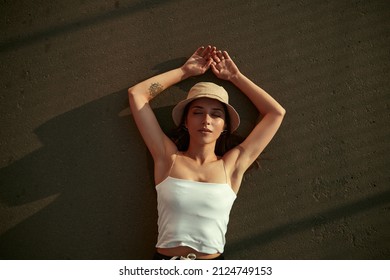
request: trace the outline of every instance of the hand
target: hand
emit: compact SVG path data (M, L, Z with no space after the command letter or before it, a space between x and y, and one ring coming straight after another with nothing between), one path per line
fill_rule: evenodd
M186 62L182 67L182 69L184 72L188 77L193 76L195 76L203 74L209 69L211 64L214 61L211 57L212 53L215 52L216 48L214 47L209 46L207 47L199 47L195 52Z
M228 53L225 51L214 51L211 57L212 57L213 61L211 65L212 70L215 75L219 78L225 80L231 80L240 73L239 69L238 68L230 57Z

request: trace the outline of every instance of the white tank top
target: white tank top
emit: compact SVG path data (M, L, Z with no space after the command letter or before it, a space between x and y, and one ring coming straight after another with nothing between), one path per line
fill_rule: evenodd
M156 246L158 248L169 248L181 246L187 246L192 248L199 252L211 254L224 252L225 240L225 236L229 219L229 215L236 196L230 185L226 183L207 183L175 178L168 176L166 179L156 186L158 207L158 240Z

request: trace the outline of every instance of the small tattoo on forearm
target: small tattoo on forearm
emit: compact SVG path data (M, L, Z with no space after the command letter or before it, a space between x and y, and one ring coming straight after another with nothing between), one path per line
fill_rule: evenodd
M163 87L160 83L156 82L154 84L153 82L149 88L149 90L150 96L153 98L154 97L163 91Z

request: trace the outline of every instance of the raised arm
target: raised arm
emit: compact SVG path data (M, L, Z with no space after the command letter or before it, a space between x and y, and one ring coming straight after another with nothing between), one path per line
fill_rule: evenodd
M232 167L232 182L233 188L237 191L244 173L257 158L273 138L280 126L286 112L284 108L264 90L254 83L251 80L241 73L227 52L218 51L213 53L213 62L211 66L214 73L217 77L231 82L243 92L252 102L262 116L262 120L258 123L246 139L237 147L228 152L225 157Z
M177 83L189 77L199 75L205 73L209 68L212 61L210 57L211 52L216 49L210 46L198 48L195 52L186 62L183 66L158 75L148 79L128 89L130 107L135 121L144 141L145 142L155 161L164 157L168 154L176 152L176 147L172 141L164 134L149 104L150 101L164 90Z

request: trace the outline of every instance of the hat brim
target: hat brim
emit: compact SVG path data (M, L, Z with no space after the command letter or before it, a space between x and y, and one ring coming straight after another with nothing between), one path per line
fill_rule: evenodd
M217 95L211 97L208 93L208 95L200 95L202 94L198 95L198 96L180 101L173 109L172 112L172 117L174 122L176 126L179 126L181 123L184 110L187 105L193 101L200 98L206 98L213 99L217 100L226 105L230 120L230 132L234 132L238 128L240 123L240 119L239 115L235 109L234 108L234 107L220 99Z

